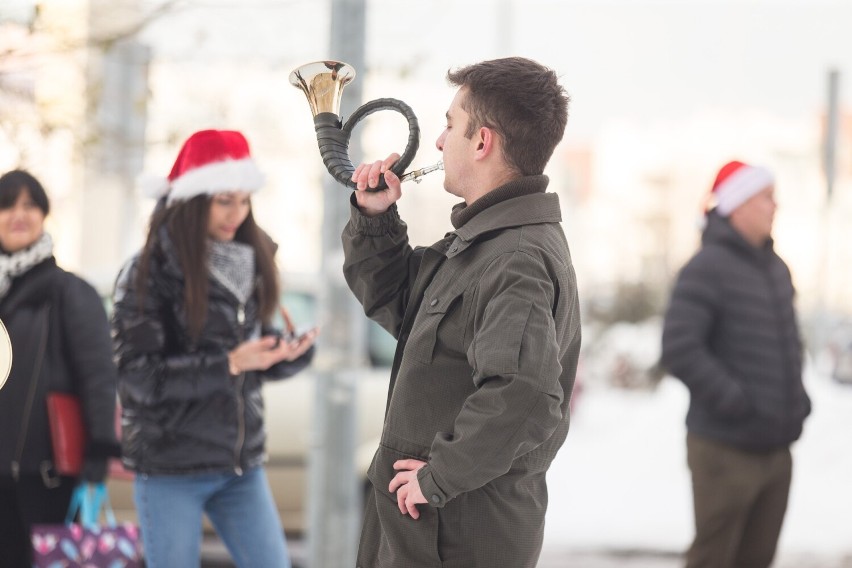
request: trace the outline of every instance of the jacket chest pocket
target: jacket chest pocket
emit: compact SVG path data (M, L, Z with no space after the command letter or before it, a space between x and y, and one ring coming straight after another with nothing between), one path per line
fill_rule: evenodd
M437 354L439 345L450 351L456 351L463 352L464 334L465 327L463 293L447 291L431 294L427 291L414 322L405 349L405 353L420 362L428 364L432 362Z

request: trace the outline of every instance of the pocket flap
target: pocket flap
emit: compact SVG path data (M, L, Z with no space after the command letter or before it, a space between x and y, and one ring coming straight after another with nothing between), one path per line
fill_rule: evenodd
M424 297L423 301L426 307L425 311L429 314L439 314L446 313L460 295L461 294L444 293L446 294L438 295L431 297Z

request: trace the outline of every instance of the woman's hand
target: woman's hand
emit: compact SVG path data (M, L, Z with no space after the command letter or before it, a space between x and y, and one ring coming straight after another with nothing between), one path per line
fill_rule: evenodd
M229 368L231 375L238 375L244 371L265 370L273 365L282 361L292 361L302 356L314 344L319 332L318 328L314 328L298 337L287 336L279 338L275 336L266 336L259 339L244 341L228 354Z

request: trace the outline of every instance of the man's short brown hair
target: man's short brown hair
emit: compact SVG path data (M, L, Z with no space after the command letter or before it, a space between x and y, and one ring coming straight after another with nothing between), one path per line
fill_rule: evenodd
M524 58L512 57L481 62L448 72L447 79L452 85L467 89L467 95L461 105L471 118L465 135L470 139L478 128L485 126L496 131L503 139L503 155L508 165L522 175L536 175L542 173L556 146L562 138L567 123L569 96L559 83L555 72L534 61Z

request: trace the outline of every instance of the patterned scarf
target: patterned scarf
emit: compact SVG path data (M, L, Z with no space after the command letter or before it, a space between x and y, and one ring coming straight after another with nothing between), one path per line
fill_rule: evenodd
M209 260L209 269L212 276L236 296L243 305L249 298L254 290L255 282L255 256L254 249L249 245L234 241L210 241Z
M35 243L26 248L11 254L0 253L0 299L4 298L10 289L13 279L19 276L45 260L53 257L53 244L50 235L45 231Z

